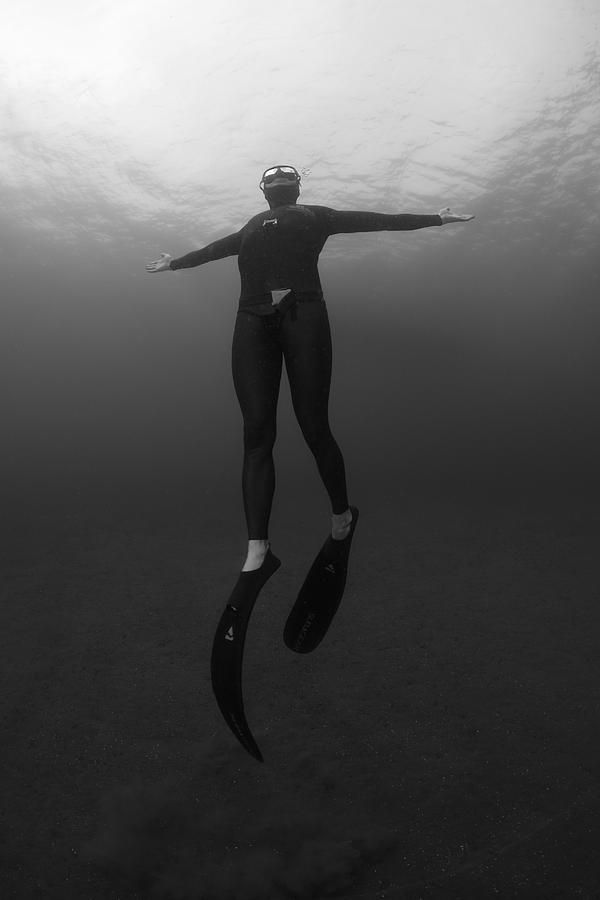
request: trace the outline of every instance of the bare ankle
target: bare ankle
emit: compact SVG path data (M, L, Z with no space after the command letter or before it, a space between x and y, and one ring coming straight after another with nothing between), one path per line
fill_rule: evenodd
M269 541L266 539L251 539L248 543L248 550L246 560L241 571L252 571L259 568L262 564L269 548Z
M349 533L352 521L352 513L349 507L343 514L332 514L332 535L334 539L344 539Z

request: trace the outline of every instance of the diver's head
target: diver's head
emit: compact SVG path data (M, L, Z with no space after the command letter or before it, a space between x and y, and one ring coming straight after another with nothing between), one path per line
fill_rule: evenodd
M271 208L295 203L300 193L300 175L293 166L276 166L268 169L264 172L260 183L260 187L264 194Z

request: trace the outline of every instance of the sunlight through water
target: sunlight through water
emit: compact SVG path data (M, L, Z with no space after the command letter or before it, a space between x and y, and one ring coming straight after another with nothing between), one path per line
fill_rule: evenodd
M495 214L503 221L528 222L556 207L577 222L579 244L598 221L598 181L586 178L597 158L600 135L598 104L598 10L592 0L517 3L426 0L412 8L386 0L363 2L251 3L241 0L205 5L179 0L165 7L138 2L79 4L65 0L49 5L27 0L5 11L1 36L0 86L3 110L1 170L4 214L14 225L51 233L61 241L75 244L84 235L106 241L130 237L137 227L171 227L196 244L240 227L258 201L257 182L263 167L279 159L311 170L305 181L305 201L349 208L433 211L448 203L478 209L494 198Z

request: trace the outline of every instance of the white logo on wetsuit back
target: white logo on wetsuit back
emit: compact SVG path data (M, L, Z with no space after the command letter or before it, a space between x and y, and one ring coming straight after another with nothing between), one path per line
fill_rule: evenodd
M301 205L292 204L285 207L286 213L299 214L315 219L314 213L309 209ZM263 219L262 225L263 227L268 226L274 227L278 226L278 218L276 217L267 219Z

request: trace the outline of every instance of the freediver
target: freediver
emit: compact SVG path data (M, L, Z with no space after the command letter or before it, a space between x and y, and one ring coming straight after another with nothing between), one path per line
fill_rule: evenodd
M363 211L341 211L323 206L299 204L301 176L293 166L278 165L264 171L260 184L269 208L252 217L240 230L174 260L166 251L145 267L149 273L180 270L236 255L242 284L233 337L232 354L233 381L243 419L244 451L242 489L248 536L248 552L230 602L246 590L256 594L280 563L270 550L268 530L275 485L273 449L276 438L276 414L283 360L286 366L294 411L302 432L316 463L332 507L330 543L349 541L355 523L348 499L344 458L329 426L328 409L332 356L330 326L318 271L318 257L330 235L380 231L406 231L472 220L472 215L454 215L448 207L433 215L391 214Z

